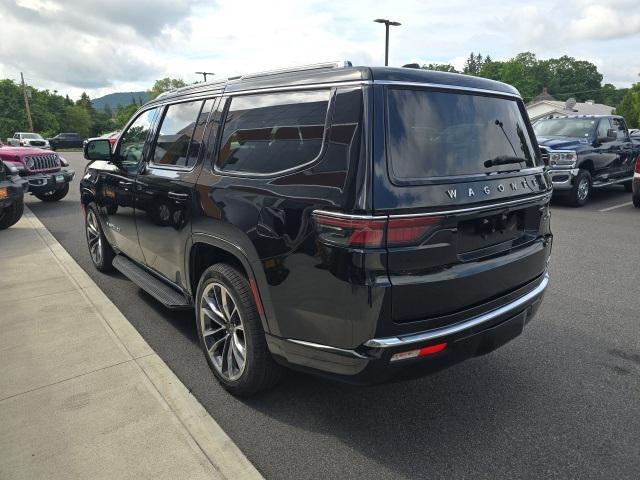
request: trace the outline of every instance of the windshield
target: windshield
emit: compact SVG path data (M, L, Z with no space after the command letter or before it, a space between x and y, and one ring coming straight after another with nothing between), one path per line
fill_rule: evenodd
M514 170L542 165L541 160L537 157L527 129L527 124L516 100L471 94L464 92L448 93L428 90L390 89L388 93L388 152L391 168L396 178L405 179L421 179ZM484 164L499 157L510 157L509 164Z
M38 134L32 133L23 133L22 136L23 138L28 139L42 139L42 136Z
M558 119L539 120L534 126L534 131L537 137L554 136L561 136L583 138L587 138L591 136L595 128L596 120L558 118Z

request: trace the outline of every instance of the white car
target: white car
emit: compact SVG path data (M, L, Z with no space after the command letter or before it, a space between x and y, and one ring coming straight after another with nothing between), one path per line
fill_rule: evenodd
M12 138L7 138L7 144L11 146L36 147L38 148L49 149L51 148L48 140L44 139L40 134L27 132L16 132Z

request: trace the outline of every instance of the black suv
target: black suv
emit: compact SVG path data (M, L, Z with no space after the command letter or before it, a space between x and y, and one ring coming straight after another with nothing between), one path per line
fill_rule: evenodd
M552 244L549 209L551 185L520 95L508 85L480 78L404 68L337 67L318 65L295 70L261 73L190 86L169 92L143 106L125 127L112 154L107 139L90 139L84 148L89 164L80 185L89 251L98 270L117 269L169 308L195 308L198 332L207 361L221 384L235 394L251 394L276 382L285 366L355 382L379 382L398 372L414 375L436 370L470 357L487 353L517 336L539 307L548 282L547 266Z
M61 133L52 138L48 139L52 150L55 150L61 148L82 148L83 146L84 138L77 133Z

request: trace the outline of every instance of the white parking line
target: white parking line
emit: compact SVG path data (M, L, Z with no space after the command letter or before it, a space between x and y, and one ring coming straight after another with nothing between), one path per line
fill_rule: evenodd
M621 204L610 207L604 209L598 210L601 212L607 212L615 209L632 205L633 202L628 202Z

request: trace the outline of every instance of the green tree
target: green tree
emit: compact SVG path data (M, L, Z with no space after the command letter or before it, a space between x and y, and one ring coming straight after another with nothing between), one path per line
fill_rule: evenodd
M71 132L76 132L82 136L86 137L90 136L92 125L92 120L88 111L80 105L68 105L65 110L66 121L65 122L65 130Z
M550 92L557 98L561 100L565 100L570 97L574 97L577 101L582 102L595 97L601 89L601 84L603 77L597 70L597 66L590 62L583 60L579 60L565 55L561 57L547 60L543 60L539 62L545 73L545 84Z
M423 69L430 70L447 72L454 73L460 73L451 64L429 63L431 64L426 64L421 67Z
M118 106L117 109L114 121L114 127L117 129L122 129L137 110L138 110L139 106L134 102L130 104L125 106Z
M160 95L160 94L173 89L181 87L186 86L186 83L181 79L174 79L169 77L165 77L165 78L157 80L156 81L151 89L147 93L150 100L154 99Z
M465 62L463 73L475 76L479 76L481 72L483 65L487 60L479 53L475 55L473 51ZM488 61L491 61L490 57L487 55Z
M640 83L636 83L632 87L628 89L622 100L615 111L617 115L622 115L627 122L630 128L640 128Z

